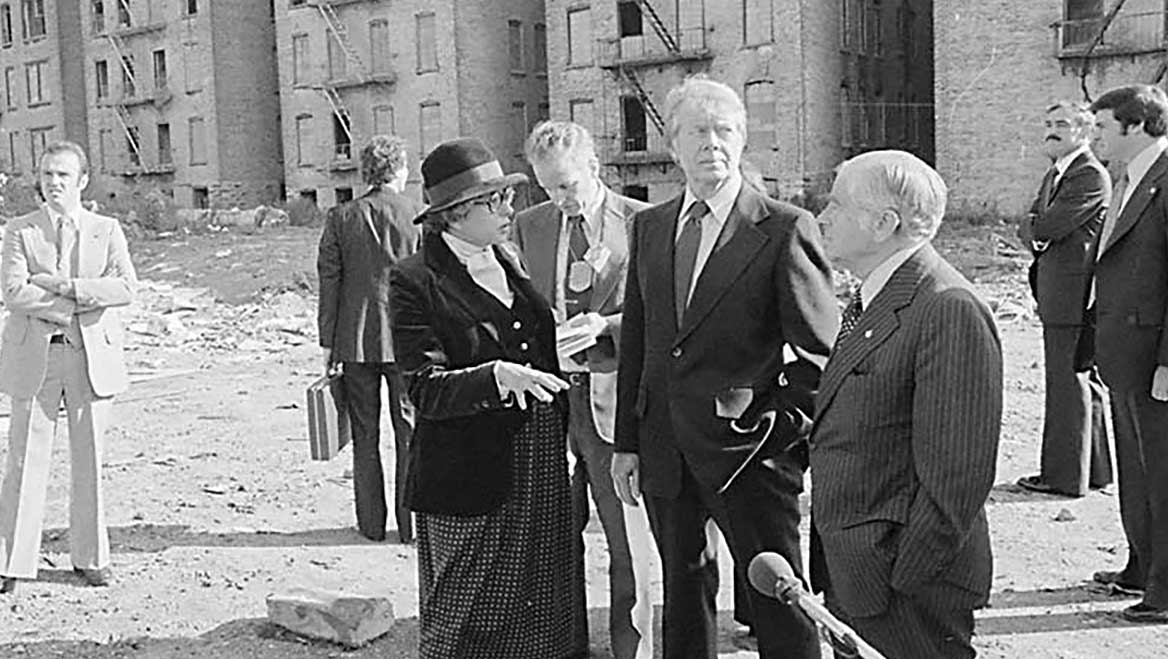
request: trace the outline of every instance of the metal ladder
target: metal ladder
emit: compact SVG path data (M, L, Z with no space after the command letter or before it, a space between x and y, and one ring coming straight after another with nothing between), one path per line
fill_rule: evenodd
M325 98L334 114L338 119L348 138L350 143L350 149L355 142L351 126L351 116L340 95L335 88L327 85L321 85L314 88Z
M633 70L623 66L618 69L630 88L635 92L651 121L661 135L665 135L665 124L662 116L655 106Z
M367 79L368 75L362 60L348 38L347 29L331 5L323 1L318 1L316 5L322 17L325 21L328 29L337 40L345 54L346 59L353 67L357 78L362 81Z
M676 54L680 52L680 48L676 38L667 28L649 0L635 0L635 4L640 10L643 16L647 17L654 31L671 53Z

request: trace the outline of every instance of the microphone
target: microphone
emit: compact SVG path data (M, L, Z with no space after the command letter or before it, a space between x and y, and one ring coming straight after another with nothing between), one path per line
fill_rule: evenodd
M837 650L849 656L864 659L887 659L884 655L867 643L853 630L830 613L827 608L803 589L801 581L796 577L788 561L779 554L772 552L762 552L754 557L748 566L748 580L756 590L767 596L797 607L827 632Z

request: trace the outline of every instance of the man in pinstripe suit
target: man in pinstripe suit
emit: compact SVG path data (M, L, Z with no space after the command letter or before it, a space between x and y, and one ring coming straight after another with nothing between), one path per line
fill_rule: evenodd
M827 255L864 281L843 315L840 333L819 385L811 440L812 512L823 555L812 581L827 592L828 606L885 655L899 659L972 658L973 609L986 603L991 582L992 560L984 505L993 482L1002 410L1002 363L999 339L992 317L967 280L940 257L930 244L945 211L946 187L937 172L916 157L901 151L869 152L843 163L833 187L829 204L819 218Z

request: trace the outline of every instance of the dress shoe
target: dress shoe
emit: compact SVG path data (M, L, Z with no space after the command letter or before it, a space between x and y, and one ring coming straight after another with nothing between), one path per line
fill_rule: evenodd
M1074 498L1079 498L1083 496L1079 494L1065 492L1057 489L1053 486L1041 480L1040 476L1036 475L1022 477L1017 481L1017 485L1029 491L1045 494Z
M16 589L17 579L13 577L3 577L0 581L0 594L7 594L15 592Z
M75 567L74 572L81 577L89 586L98 587L103 587L108 586L112 578L112 571L108 568L92 569Z
M1109 586L1116 593L1132 596L1142 596L1144 592L1144 588L1142 585L1130 582L1125 580L1121 571L1112 571L1102 570L1094 573L1092 579L1097 583Z
M1168 624L1168 608L1156 608L1141 602L1123 610L1122 614L1123 618L1131 622L1145 623Z

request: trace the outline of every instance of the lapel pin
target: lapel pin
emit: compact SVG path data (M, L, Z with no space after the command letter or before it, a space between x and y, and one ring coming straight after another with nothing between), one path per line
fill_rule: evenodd
M873 334L872 330L868 329L870 330L865 331L864 336L864 338L871 338Z

